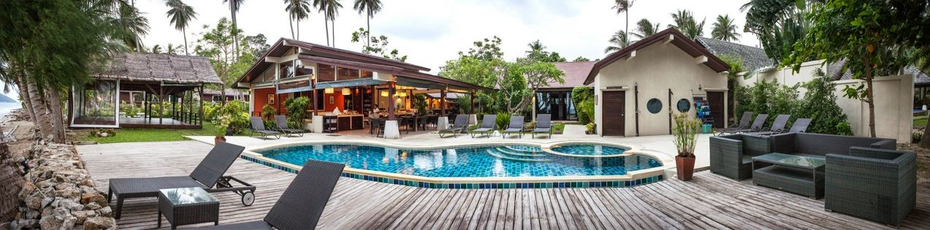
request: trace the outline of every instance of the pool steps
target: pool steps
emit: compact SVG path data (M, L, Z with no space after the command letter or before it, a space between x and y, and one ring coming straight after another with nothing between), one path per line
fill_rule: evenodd
M552 160L548 158L542 158L543 155L528 156L524 155L514 155L504 151L500 151L500 149L488 149L487 152L490 155L501 159L514 161L533 162L547 162Z
M528 151L521 151L525 153L522 153L514 151L510 148L502 148L498 147L500 148L496 148L496 150L505 154L518 156L529 157L536 157L545 156L548 154L539 154L545 152L539 151L539 153L535 153Z

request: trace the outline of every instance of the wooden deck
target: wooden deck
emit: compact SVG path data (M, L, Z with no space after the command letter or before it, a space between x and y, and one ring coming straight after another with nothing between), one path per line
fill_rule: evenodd
M885 229L883 225L841 214L825 212L822 201L753 185L749 181L737 182L705 171L697 173L693 182L684 182L676 179L630 188L446 190L416 188L345 178L340 179L324 212L318 229L721 229L727 228L742 229ZM77 147L98 186L106 189L108 177L139 177L188 174L212 147L195 141L180 142L118 144L81 146ZM227 173L258 185L255 205L248 207L241 206L238 195L230 193L215 194L221 201L221 225L262 219L295 175L239 159ZM150 229L156 226L156 209L154 199L127 200L122 219L117 222L123 229ZM905 229L930 229L930 194L923 188L918 193L918 205L901 227Z

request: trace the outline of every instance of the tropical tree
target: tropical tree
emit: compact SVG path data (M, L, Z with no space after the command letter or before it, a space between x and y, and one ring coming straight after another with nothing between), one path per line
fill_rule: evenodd
M810 1L782 0L753 0L740 8L746 12L746 22L744 30L757 36L763 48L768 56L773 59L773 63L777 63L782 61L793 53L793 45L807 34L810 23L806 15ZM806 61L818 59L816 56L812 56L802 58Z
M741 35L737 32L738 26L734 24L734 20L727 15L718 15L716 22L713 23L713 28L711 34L712 38L721 40L726 41L738 41L738 39Z
M624 31L617 31L608 41L612 44L603 51L606 53L614 52L626 47L630 44L627 38L625 33L622 32Z
M566 60L565 58L560 56L559 52L551 52L544 50L547 48L538 40L535 41L528 44L529 50L526 51L526 58L529 59L544 62L565 62Z
M842 71L850 71L855 79L862 79L865 84L857 87L845 87L846 97L855 98L867 103L869 108L869 128L871 137L876 137L873 80L877 76L884 76L895 74L912 60L906 55L900 55L900 50L925 47L928 33L930 19L930 9L926 2L918 1L850 0L828 0L821 3L809 3L810 11L806 14L812 23L808 33L794 46L793 53L782 64L791 66L797 72L802 62L809 57L823 57L826 63L834 63L841 60L846 60Z
M237 18L236 16L242 5L244 1L245 0L223 0L224 3L229 3L230 17L232 23L232 27L237 27ZM239 45L238 40L238 35L234 35L233 42L236 51L234 55L234 58L238 59L238 49Z
M359 14L366 13L366 31L370 31L370 21L374 16L376 14L382 10L382 2L379 0L355 0L353 8L358 11ZM368 45L371 46L371 38L367 36L368 41L367 42Z
M580 56L576 58L571 62L586 62L591 60L585 57Z
M338 11L342 6L339 0L314 0L313 4L318 10L320 12L324 14L324 24L326 25L327 41L327 45L335 47L335 29L334 20L338 15ZM329 22L332 22L332 43L330 43L330 31Z
M369 41L375 44L369 45L362 43L362 52L368 54L373 54L382 56L382 57L396 60L404 62L407 58L407 55L400 55L398 49L389 49L388 46L389 42L387 36L383 35L372 37L370 36L368 31L363 28L359 28L359 30L352 33L352 37L351 40L353 43L360 42L362 38L370 38Z
M296 39L299 40L300 30L299 22L304 19L309 18L310 6L310 2L307 0L284 0L286 7L285 9L289 15L290 31L291 29L292 39ZM296 37L295 34L294 23L295 19L297 22Z
M239 49L235 46L234 40L243 32L237 28L226 18L221 18L215 27L211 28L206 25L202 28L208 31L201 34L201 38L197 40L198 44L196 45L194 50L197 55L209 58L214 70L224 83L220 89L225 99L225 85L232 83L237 76L233 73L235 64L240 61L235 58Z
M141 37L147 35L149 28L148 21L137 8L122 1L116 8L117 12L114 17L109 17L108 19L111 24L119 28L117 31L118 34L116 38L120 40L129 47L136 50L137 52L141 52L143 47L144 47L141 41Z
M174 45L169 43L166 47L165 53L171 55L177 55L179 51L178 50L177 51L178 47ZM190 54L185 54L188 55Z
M661 27L661 23L654 23L656 24L651 23L648 19L641 19L641 20L637 22L637 25L636 32L631 33L639 39L642 39L658 33Z
M151 53L156 54L162 54L163 52L162 48L161 46L156 44L155 47L154 45L150 51Z
M703 20L699 23L697 23L693 16L692 12L688 10L679 10L675 13L671 14L674 24L669 26L670 28L674 28L680 31L685 35L692 39L698 37L703 36L703 29L705 24L705 20Z
M624 13L626 18L625 21L625 26L624 33L625 33L624 37L629 37L629 12L628 12L634 1L635 0L615 0L615 3L612 9L615 9L617 14Z
M169 19L170 17L170 23L174 25L175 29L181 31L184 39L184 43L185 55L189 55L188 48L188 43L186 35L186 29L192 19L196 19L197 14L192 7L186 4L180 0L168 0L165 5L169 7L169 9L166 14Z

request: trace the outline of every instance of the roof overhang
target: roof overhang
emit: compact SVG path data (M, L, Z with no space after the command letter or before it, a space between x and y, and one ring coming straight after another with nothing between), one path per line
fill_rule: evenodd
M669 28L634 43L620 50L609 55L602 60L596 63L584 82L585 85L591 84L600 70L614 62L625 58L630 59L635 57L637 51L648 46L658 43L669 44L673 44L680 49L694 58L696 63L706 65L717 73L728 71L730 67L724 62L694 41L675 29Z

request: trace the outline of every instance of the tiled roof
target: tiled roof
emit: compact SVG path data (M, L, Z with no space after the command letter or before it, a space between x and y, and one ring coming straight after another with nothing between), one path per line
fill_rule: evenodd
M697 37L695 40L701 45L715 55L719 56L724 55L732 55L741 58L744 71L751 71L774 64L773 60L768 57L763 49L715 39L702 37Z
M563 77L564 83L560 83L551 81L548 86L542 88L573 88L579 86L585 86L584 82L587 76L590 72L596 62L597 61L587 61L585 62L557 62L553 63L557 68L563 71L565 75Z
M847 70L840 74L840 72L845 64L845 60L841 60L830 64L828 67L828 76L835 80L848 80L853 78L852 72ZM915 75L914 84L917 85L930 85L930 74L921 71L917 68L913 66L908 66L903 70L904 75Z

